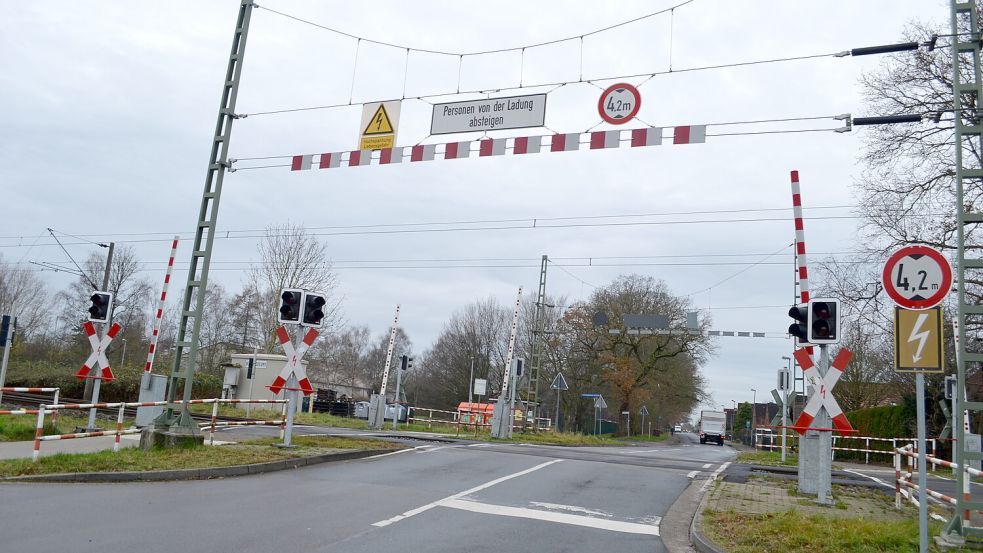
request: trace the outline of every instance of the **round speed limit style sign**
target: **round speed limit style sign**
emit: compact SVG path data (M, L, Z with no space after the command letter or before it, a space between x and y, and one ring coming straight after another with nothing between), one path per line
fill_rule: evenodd
M631 120L640 111L641 97L639 91L632 85L625 83L619 83L609 87L602 92L598 102L598 111L603 120L612 124L624 124Z
M927 309L938 305L950 291L953 281L952 270L948 261L938 250L925 246L907 246L893 253L883 267L882 282L885 290L894 302L901 307L916 310Z

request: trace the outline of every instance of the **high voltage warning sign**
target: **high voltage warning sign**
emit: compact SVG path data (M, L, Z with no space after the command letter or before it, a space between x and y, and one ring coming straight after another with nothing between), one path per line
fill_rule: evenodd
M943 323L941 308L922 310L908 310L896 306L895 311L895 356L896 372L913 372L940 373L944 372Z
M376 150L390 148L395 146L401 102L397 101L377 102L363 105L359 150Z

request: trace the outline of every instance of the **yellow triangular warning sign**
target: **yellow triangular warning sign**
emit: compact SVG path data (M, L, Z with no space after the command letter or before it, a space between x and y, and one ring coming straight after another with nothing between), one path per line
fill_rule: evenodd
M363 136L385 134L393 134L394 131L388 115L383 104L380 104L378 108L363 132Z

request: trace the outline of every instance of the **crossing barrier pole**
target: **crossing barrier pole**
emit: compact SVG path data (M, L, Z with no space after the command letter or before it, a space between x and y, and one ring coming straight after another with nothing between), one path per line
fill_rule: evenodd
M38 415L37 419L35 436L34 447L32 454L32 462L37 462L39 457L41 441L41 437L44 431L43 426L44 423L45 405L40 405L38 411Z
M117 419L116 430L113 448L114 453L119 451L120 447L120 443L123 427L124 411L127 403L120 403Z

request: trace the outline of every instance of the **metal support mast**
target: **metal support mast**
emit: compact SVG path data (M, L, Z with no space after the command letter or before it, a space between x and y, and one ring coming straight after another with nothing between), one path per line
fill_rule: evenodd
M967 401L966 390L967 365L983 363L983 353L972 353L967 350L966 328L969 322L978 322L983 314L983 306L967 302L965 284L967 278L975 279L983 267L983 258L967 255L966 233L983 221L983 213L968 210L964 199L966 190L978 189L983 183L983 168L974 154L983 143L983 125L981 121L981 101L983 97L983 80L981 76L981 56L980 31L976 0L961 1L951 0L951 30L953 38L953 98L955 133L955 160L957 225L958 330L956 345L957 369L957 388L954 402L957 420L962 417L963 413L983 411L983 402ZM970 525L969 513L983 509L983 500L973 498L965 470L957 470L956 513L946 526L945 532L976 540L983 540L983 528ZM978 447L973 450L966 441L967 428L965 424L957 424L955 428L954 459L958 466L983 459ZM963 158L968 152L969 161Z
M531 349L531 355L525 399L527 403L527 408L535 410L538 406L539 378L542 361L543 344L545 332L546 286L546 279L548 260L548 255L542 255L541 270L537 298L535 306L534 322Z
M176 345L175 359L167 387L167 402L174 402L179 388L183 383L183 400L190 400L199 346L199 340L210 262L224 176L229 166L228 153L236 102L245 50L247 34L253 8L253 0L241 0L222 92L222 96L208 164L185 291ZM163 413L155 422L155 426L161 428L177 427L195 433L198 429L188 413L187 404L181 405L169 403Z

